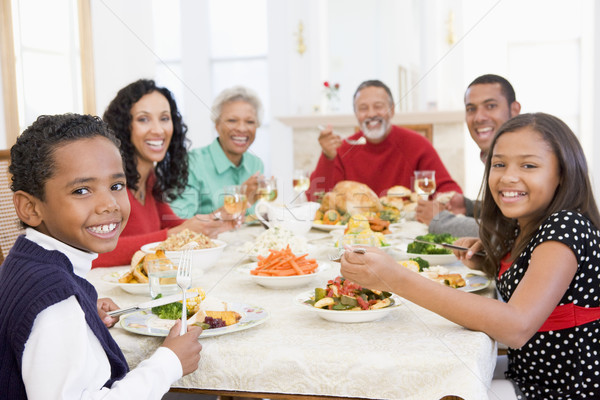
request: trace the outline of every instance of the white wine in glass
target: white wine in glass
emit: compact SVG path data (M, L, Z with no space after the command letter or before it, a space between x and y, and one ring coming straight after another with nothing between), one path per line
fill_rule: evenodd
M309 189L310 184L310 180L308 175L306 171L300 170L295 170L294 173L293 181L293 185L294 191L299 192L303 192Z
M435 171L415 171L414 173L415 185L415 192L419 195L424 199L428 199L436 190Z
M271 178L262 177L258 179L258 187L256 192L256 196L258 200L273 201L276 199L278 194L277 189L277 185L276 178L273 177Z
M243 191L241 186L226 186L224 189L224 208L226 212L230 214L235 218L239 217L243 212L246 206L247 201L246 196Z

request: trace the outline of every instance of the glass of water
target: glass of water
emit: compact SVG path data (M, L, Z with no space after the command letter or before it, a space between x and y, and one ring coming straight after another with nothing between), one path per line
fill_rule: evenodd
M150 294L152 298L156 298L157 295L162 294L163 297L169 295L174 294L178 292L178 287L176 283L177 267L169 258L156 258L155 259L147 260L148 268L148 273Z

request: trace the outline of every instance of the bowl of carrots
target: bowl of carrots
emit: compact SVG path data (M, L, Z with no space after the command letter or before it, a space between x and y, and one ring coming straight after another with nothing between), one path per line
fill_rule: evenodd
M292 252L289 247L281 250L270 250L268 257L258 256L258 261L253 263L247 264L240 267L240 272L247 274L256 283L267 288L280 289L294 288L306 285L316 276L325 270L329 269L330 265L326 263L319 264L315 259L308 258L308 254L297 255Z

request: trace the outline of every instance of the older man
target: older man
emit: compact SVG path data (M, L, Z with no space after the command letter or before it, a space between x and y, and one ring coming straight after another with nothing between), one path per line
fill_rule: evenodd
M401 127L391 125L391 119L394 114L394 104L390 89L379 80L369 80L360 84L354 95L354 111L361 130L348 138L351 142L344 140L333 132L330 126L319 134L319 142L323 151L316 167L311 176L311 187L308 192L309 197L314 198L316 193L330 191L336 183L342 180L352 180L366 184L379 196L384 196L390 187L399 185L411 187L411 180L415 170L432 170L436 171L437 192L455 191L461 193L460 187L451 177L431 143L420 134Z
M480 149L480 158L484 163L496 132L503 123L520 113L521 105L516 100L515 92L511 84L504 78L497 75L487 74L477 78L469 85L465 94L465 119L471 136ZM473 201L457 194L450 201L445 208L435 201L420 200L416 212L417 219L429 225L429 233L450 233L456 236L478 236L479 227L474 217L475 206Z

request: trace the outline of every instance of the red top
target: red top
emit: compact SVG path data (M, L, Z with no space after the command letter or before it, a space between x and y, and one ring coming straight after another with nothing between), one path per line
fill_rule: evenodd
M454 191L462 193L461 188L451 177L431 143L423 136L416 132L397 126L392 126L391 131L383 142L377 144L367 143L363 145L351 145L344 141L337 151L336 157L331 161L322 153L316 167L311 176L311 186L307 192L310 199L315 199L314 194L320 192L329 192L340 180L351 180L366 184L380 197L386 195L388 189L393 186L401 185L412 189L412 180L415 170L432 170L436 171L437 192L443 192ZM363 136L362 131L349 137L356 140Z
M135 252L140 249L142 245L153 242L162 241L167 238L167 230L172 227L177 226L186 221L176 216L169 205L166 203L158 201L151 195L155 179L153 174L149 176L146 186L146 201L143 205L137 200L128 187L127 191L131 208L130 216L126 226L121 234L116 247L113 251L99 255L97 259L93 261L92 268L122 265L129 265L132 257Z

